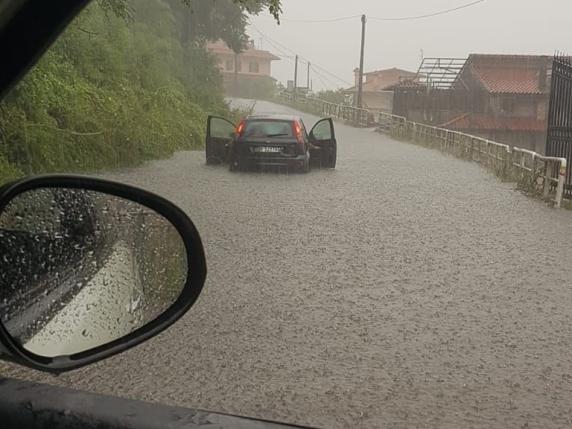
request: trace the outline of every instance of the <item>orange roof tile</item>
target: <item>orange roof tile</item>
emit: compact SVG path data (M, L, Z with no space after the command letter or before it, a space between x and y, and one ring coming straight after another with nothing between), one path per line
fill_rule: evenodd
M547 93L547 71L551 66L552 57L540 55L505 55L483 54L471 54L467 61L465 73L472 77L486 90L490 93L499 94L530 94L535 95ZM462 73L459 78L464 78Z
M530 94L541 94L544 92L540 87L538 71L534 69L502 68L490 68L475 66L472 69L473 76L478 79L488 92L493 93Z

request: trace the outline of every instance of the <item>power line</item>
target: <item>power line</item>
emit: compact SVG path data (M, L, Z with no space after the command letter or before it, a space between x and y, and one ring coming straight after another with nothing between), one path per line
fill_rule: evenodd
M320 72L310 63L310 69L315 73L318 78L323 84L326 87L330 86L335 87L339 85L333 80ZM289 60L293 63L295 62L294 57L295 56L281 55L282 58L285 58ZM299 62L303 64L309 64L309 61L307 61L299 57ZM328 80L327 84L324 80Z
M318 77L323 84L324 82L324 86L328 87L329 86L334 87L338 86L335 81L334 81L330 78L327 77L327 76L320 72L311 65L311 69ZM329 82L327 84L323 81L325 80Z
M335 87L337 86L336 82L329 78L325 75L320 72L311 64L310 67L311 69L326 88L329 87ZM270 40L266 40L280 53L280 57L288 60L292 63L296 62L293 55L289 55L285 54L283 50L274 45ZM306 60L299 58L299 62L307 65L309 63ZM325 82L327 79L328 83ZM264 37L266 36L261 36Z
M478 4L487 1L485 0L477 0L475 1L461 5L457 7L439 11L432 13L422 15L401 17L392 18L372 17L368 17L368 19L380 21L402 21L415 20L427 18L447 14L456 11L474 6Z
M368 16L368 19L380 21L400 21L417 20L441 15L446 14L463 9L477 5L477 4L485 2L487 0L477 0L456 7L435 12L426 14L410 16L382 18L384 17L372 17ZM281 20L286 22L305 23L325 23L336 22L354 19L361 17L361 15L352 15L343 17L327 19L290 19L282 18Z
M251 24L260 35L275 49L286 58L291 59L293 58L293 55L290 55L284 51L284 50L277 46L274 41L266 36L261 32L252 24ZM295 54L293 51L291 52Z
M310 23L325 23L338 22L358 18L362 15L352 15L354 16L350 16L328 19L318 19L314 20L302 19L291 19L281 18L282 21L289 22Z
M329 86L334 87L339 86L339 83L336 83L336 81L324 74L319 71L314 66L314 64L299 57L299 62L306 65L310 64L310 68L312 72L318 76L319 80L327 87ZM327 83L324 81L326 79Z
M346 85L352 85L354 84L336 75L318 64L312 63L312 66L315 66L314 65L325 73L335 78Z
M323 84L324 88L327 88L329 86L319 74L316 74L317 77L322 84Z
M258 27L252 23L249 24L264 38L272 44L276 44L276 45L280 46L293 54L297 54L295 51L271 38L260 31Z
M325 87L332 86L336 87L336 83L334 82L329 78L321 73L317 70L311 65L310 66L311 70L315 73L324 86ZM280 57L288 60L292 63L295 63L294 56L282 54L284 52L278 49L281 53ZM309 63L308 62L304 60L299 58L299 62L300 62L307 65ZM325 83L324 79L326 79L329 83Z
M324 86L329 86L325 83L324 79L332 83L331 79L324 75L324 73L331 76L347 85L353 84L329 71L325 68L317 64L313 61L309 65L310 61L285 45L267 36L254 24L250 23L254 30L258 32L262 38L266 40L279 52L286 58L293 62L292 56L286 54L284 50L289 51L297 57L296 66L299 58L301 62L308 64L310 69L312 69ZM388 18L378 17L369 17L369 19L377 21L404 21L417 20L446 14L474 6L487 0L476 0L469 3L466 3L456 7L421 15ZM283 19L283 21L306 23L324 23L345 21L361 17L362 15L349 16L327 19L318 19L314 20L302 19ZM321 69L323 73L319 72L317 69Z
M282 53L284 48L286 50L296 55L298 54L295 51L279 42L269 37L260 31L256 25L250 23L251 26L265 39L274 47L277 45L283 48L283 49L277 49ZM351 83L327 70L327 69L304 57L300 55L299 56L300 59L305 62L311 62L312 66L314 66L320 69L325 73L326 73L347 85L353 85Z
M351 85L353 84L340 77L332 73L323 67L308 59L300 55L300 59L306 63L311 61L312 65L322 70L326 73L332 76L341 82L345 84ZM250 25L262 36L268 41L272 44L276 44L293 53L293 55L297 53L295 51L280 43L275 40L270 38L263 33L253 24Z
M296 62L293 55L286 54L284 50L276 45L275 43L266 36L261 33L257 28L254 30L258 31L262 38L263 38L279 53L281 58L284 58L288 60L292 63ZM336 86L335 81L333 85L330 79L320 73L311 65L311 69L315 72L319 79L325 87L332 86ZM308 64L308 62L300 58L299 61L305 64ZM326 83L323 78L329 81L331 83Z
M332 79L321 73L312 66L311 65L311 69L313 72L323 85L325 89L330 88L328 87L334 88L338 86L335 81L332 81Z
M443 15L456 11L471 7L486 1L487 0L475 0L475 1L461 5L456 7L427 14L412 16L388 18L376 17L367 17L372 20L383 21L402 21L415 20ZM299 20L282 19L285 21L307 23L316 23L337 22L357 18L362 15L349 16L329 19L307 20L303 19ZM267 36L258 29L254 24L250 23L251 26L276 49L284 55L284 51L277 46L280 46L294 54L298 54L296 52L286 46ZM315 66L324 72L347 85L351 85L353 84L336 75L312 61L312 66ZM300 59L306 62L306 63L310 61L300 55Z

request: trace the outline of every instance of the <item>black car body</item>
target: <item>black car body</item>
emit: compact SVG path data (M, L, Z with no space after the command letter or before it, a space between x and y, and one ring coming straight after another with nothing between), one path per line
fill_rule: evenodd
M231 170L246 170L259 167L280 167L299 172L308 172L311 165L323 168L335 168L337 157L337 145L332 118L326 118L317 122L308 135L302 119L296 116L272 115L253 115L245 118L236 126L229 121L223 118L212 116L208 118L206 145L206 158L207 164L228 163Z

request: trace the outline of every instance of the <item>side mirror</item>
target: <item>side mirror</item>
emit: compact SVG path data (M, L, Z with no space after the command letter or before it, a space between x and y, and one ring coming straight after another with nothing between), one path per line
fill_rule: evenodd
M0 355L7 360L47 372L61 372L81 367L121 352L142 342L161 332L185 314L198 298L206 278L206 261L200 237L193 223L183 211L165 199L145 191L118 183L78 176L45 176L20 181L0 187Z

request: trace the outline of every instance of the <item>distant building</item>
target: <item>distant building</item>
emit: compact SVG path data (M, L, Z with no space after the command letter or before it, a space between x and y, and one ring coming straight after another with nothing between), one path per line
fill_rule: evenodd
M269 85L274 85L271 68L272 62L280 59L279 57L265 50L256 49L253 40L249 42L245 50L238 55L222 41L219 41L207 44L207 50L218 57L219 67L223 76L225 91L232 94L244 95L248 92L256 91L257 88L265 88Z
M550 89L550 74L553 57L549 56L514 55L490 55L474 54L469 56L465 65L453 85L453 89L466 90L481 98L481 109L464 113L442 125L447 128L474 134L507 144L515 145L543 152L546 140L547 118L547 111Z
M550 89L551 56L471 54L467 59L447 58L437 58L425 59L421 65L416 79L402 81L394 86L393 114L404 116L413 121L426 123L490 139L498 142L530 149L543 153L545 149L547 109Z
M393 91L392 87L401 81L407 79L412 79L416 77L417 73L397 68L380 70L364 73L365 80L362 86L362 103L364 108L376 109L388 112L391 112L393 108ZM357 100L358 87L359 83L359 68L354 69L354 77L355 85L345 90L345 94L352 95L353 101Z

